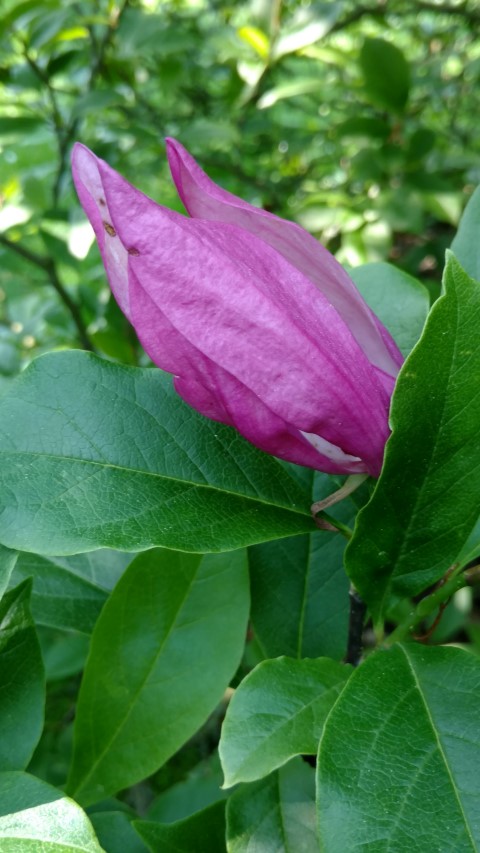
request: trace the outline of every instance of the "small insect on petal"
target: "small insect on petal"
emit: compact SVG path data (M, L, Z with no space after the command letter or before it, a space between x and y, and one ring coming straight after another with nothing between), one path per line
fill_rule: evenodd
M109 236L114 237L116 236L116 231L114 227L109 223L105 221L103 221L103 223L105 230Z

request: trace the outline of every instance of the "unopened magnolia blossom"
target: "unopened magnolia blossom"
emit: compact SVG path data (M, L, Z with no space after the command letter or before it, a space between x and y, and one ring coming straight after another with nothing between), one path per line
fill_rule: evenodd
M189 217L157 205L81 144L74 146L73 174L79 198L94 228L113 294L153 362L174 375L175 388L187 403L209 418L232 426L257 447L281 458L330 473L366 473L378 477L389 432L388 414L391 395L402 357L394 341L363 300L349 276L327 250L299 226L253 206L215 185L178 141L168 139L167 150L173 179Z

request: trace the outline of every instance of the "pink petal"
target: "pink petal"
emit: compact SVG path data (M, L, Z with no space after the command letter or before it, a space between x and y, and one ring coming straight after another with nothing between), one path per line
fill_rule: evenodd
M340 315L313 282L270 245L238 225L188 219L154 203L84 147L76 145L73 157L73 173L79 196L95 230L110 283L119 305L133 324L146 351L157 365L175 374L177 391L191 404L211 418L233 425L247 438L266 451L298 463L333 472L368 472L378 476L388 431L389 394Z
M206 175L193 158L179 142L173 139L166 139L167 150L172 176L180 196L191 217L236 224L256 235L272 246L313 282L327 298L347 324L370 362L395 378L403 361L403 357L390 335L367 306L350 277L330 253L300 226L257 208L219 187Z

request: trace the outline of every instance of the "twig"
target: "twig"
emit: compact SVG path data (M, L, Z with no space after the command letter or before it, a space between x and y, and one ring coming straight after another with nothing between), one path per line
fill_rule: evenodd
M455 5L446 3L444 4L439 4L425 0L416 0L415 5L417 9L424 11L430 11L439 14L454 15L462 17L470 23L480 23L480 12L473 9L470 9L467 3Z
M365 604L357 591L352 585L349 591L350 607L347 649L344 661L356 667L360 663L363 651L363 633L365 617L367 608Z
M50 258L41 256L19 244L10 240L3 235L0 235L0 244L6 248L14 252L25 260L43 270L46 274L49 281L70 313L77 330L79 340L83 348L90 351L94 351L94 347L90 339L78 305L72 299L68 292L60 281L54 261Z
M102 39L98 41L92 27L89 28L90 37L94 59L90 72L86 92L93 91L98 76L102 70L106 52L121 18L129 4L130 0L124 0L118 9L112 14ZM75 136L79 125L79 117L74 115L61 129L56 126L58 143L58 164L53 189L53 203L55 208L58 203L63 179L66 169L68 154L71 143ZM50 92L54 91L46 79L45 84Z
M369 15L377 17L380 16L384 17L387 13L387 0L379 0L376 6L364 5L357 5L353 12L346 15L335 22L328 31L327 35L340 31L347 28L358 21L365 16Z

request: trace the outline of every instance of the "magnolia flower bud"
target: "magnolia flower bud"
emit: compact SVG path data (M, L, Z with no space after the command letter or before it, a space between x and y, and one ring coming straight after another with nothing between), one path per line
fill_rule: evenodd
M368 307L347 274L329 252L299 226L254 207L215 185L178 141L166 141L173 179L190 218L156 204L81 144L74 146L73 175L79 198L94 229L113 294L154 363L174 375L175 388L185 401L205 416L235 427L244 437L263 450L284 459L330 473L366 473L378 477L388 434L388 414L391 395L402 356L389 334Z

